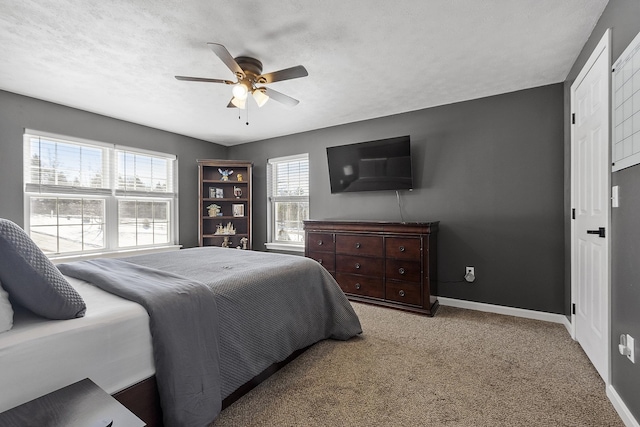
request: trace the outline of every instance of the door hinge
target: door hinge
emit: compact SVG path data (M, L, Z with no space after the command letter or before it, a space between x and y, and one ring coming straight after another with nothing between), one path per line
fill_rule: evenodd
M575 315L576 313L576 305L574 302L572 305L572 314Z
M572 113L572 124L575 124L575 113Z
M575 220L576 218L576 212L575 208L572 208L572 219Z

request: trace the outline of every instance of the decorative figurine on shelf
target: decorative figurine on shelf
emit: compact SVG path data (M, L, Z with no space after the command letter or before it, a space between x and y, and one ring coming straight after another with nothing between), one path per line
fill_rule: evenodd
M209 217L212 217L221 216L221 206L220 206L216 204L212 204L208 206L205 208L209 211L208 212Z
M224 229L225 230L225 234L235 235L236 234L236 230L231 222L230 221Z
M229 180L229 176L233 174L233 170L223 170L219 168L218 170L221 175L221 181L227 181Z
M236 177L237 181L241 182L242 180L243 182L243 175L241 173L237 173L239 174L236 174Z
M214 235L235 235L236 231L232 223L230 222L225 226L221 225L223 224L218 224L215 231Z
M221 245L221 247L226 248L228 248L230 244L229 237L227 236L225 236Z
M247 249L248 239L247 237L244 237L240 239L240 242L242 246L242 249L246 250Z
M233 191L235 197L237 198L241 198L242 194L242 189L239 187L234 186Z

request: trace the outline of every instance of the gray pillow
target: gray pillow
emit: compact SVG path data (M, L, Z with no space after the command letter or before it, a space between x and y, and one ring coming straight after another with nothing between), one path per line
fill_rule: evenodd
M12 300L39 315L51 319L67 319L84 316L86 308L85 303L82 298L47 257L18 225L6 219L0 219L0 280Z

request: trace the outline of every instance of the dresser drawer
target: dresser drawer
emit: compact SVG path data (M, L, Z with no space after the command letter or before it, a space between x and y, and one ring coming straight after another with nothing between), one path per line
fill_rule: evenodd
M382 237L376 236L352 235L344 235L336 234L336 253L371 256L382 257L383 255L383 241Z
M384 298L384 288L382 279L378 278L360 276L341 273L336 273L336 279L344 293L371 297L380 299Z
M417 238L397 237L390 237L385 239L385 254L386 258L402 259L417 260L421 260L421 239Z
M420 282L421 278L421 262L417 261L413 261L392 259L387 259L385 264L386 266L386 278L401 281Z
M336 271L338 272L370 276L375 276L382 277L383 273L384 263L381 258L371 258L358 256L340 255L336 255Z
M421 287L420 284L387 280L385 290L385 299L412 305L422 305Z
M335 248L333 234L329 233L319 233L309 232L307 236L307 245L309 252L319 252L317 251L326 252L334 252Z
M308 255L309 258L313 259L319 263L323 266L329 271L335 271L335 259L333 253L322 252L310 251Z

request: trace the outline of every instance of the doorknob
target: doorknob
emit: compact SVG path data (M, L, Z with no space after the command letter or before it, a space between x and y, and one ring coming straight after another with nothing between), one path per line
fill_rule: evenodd
M606 237L605 232L605 227L599 227L599 229L597 230L586 230L587 234L596 234L600 236L598 237L604 238Z

